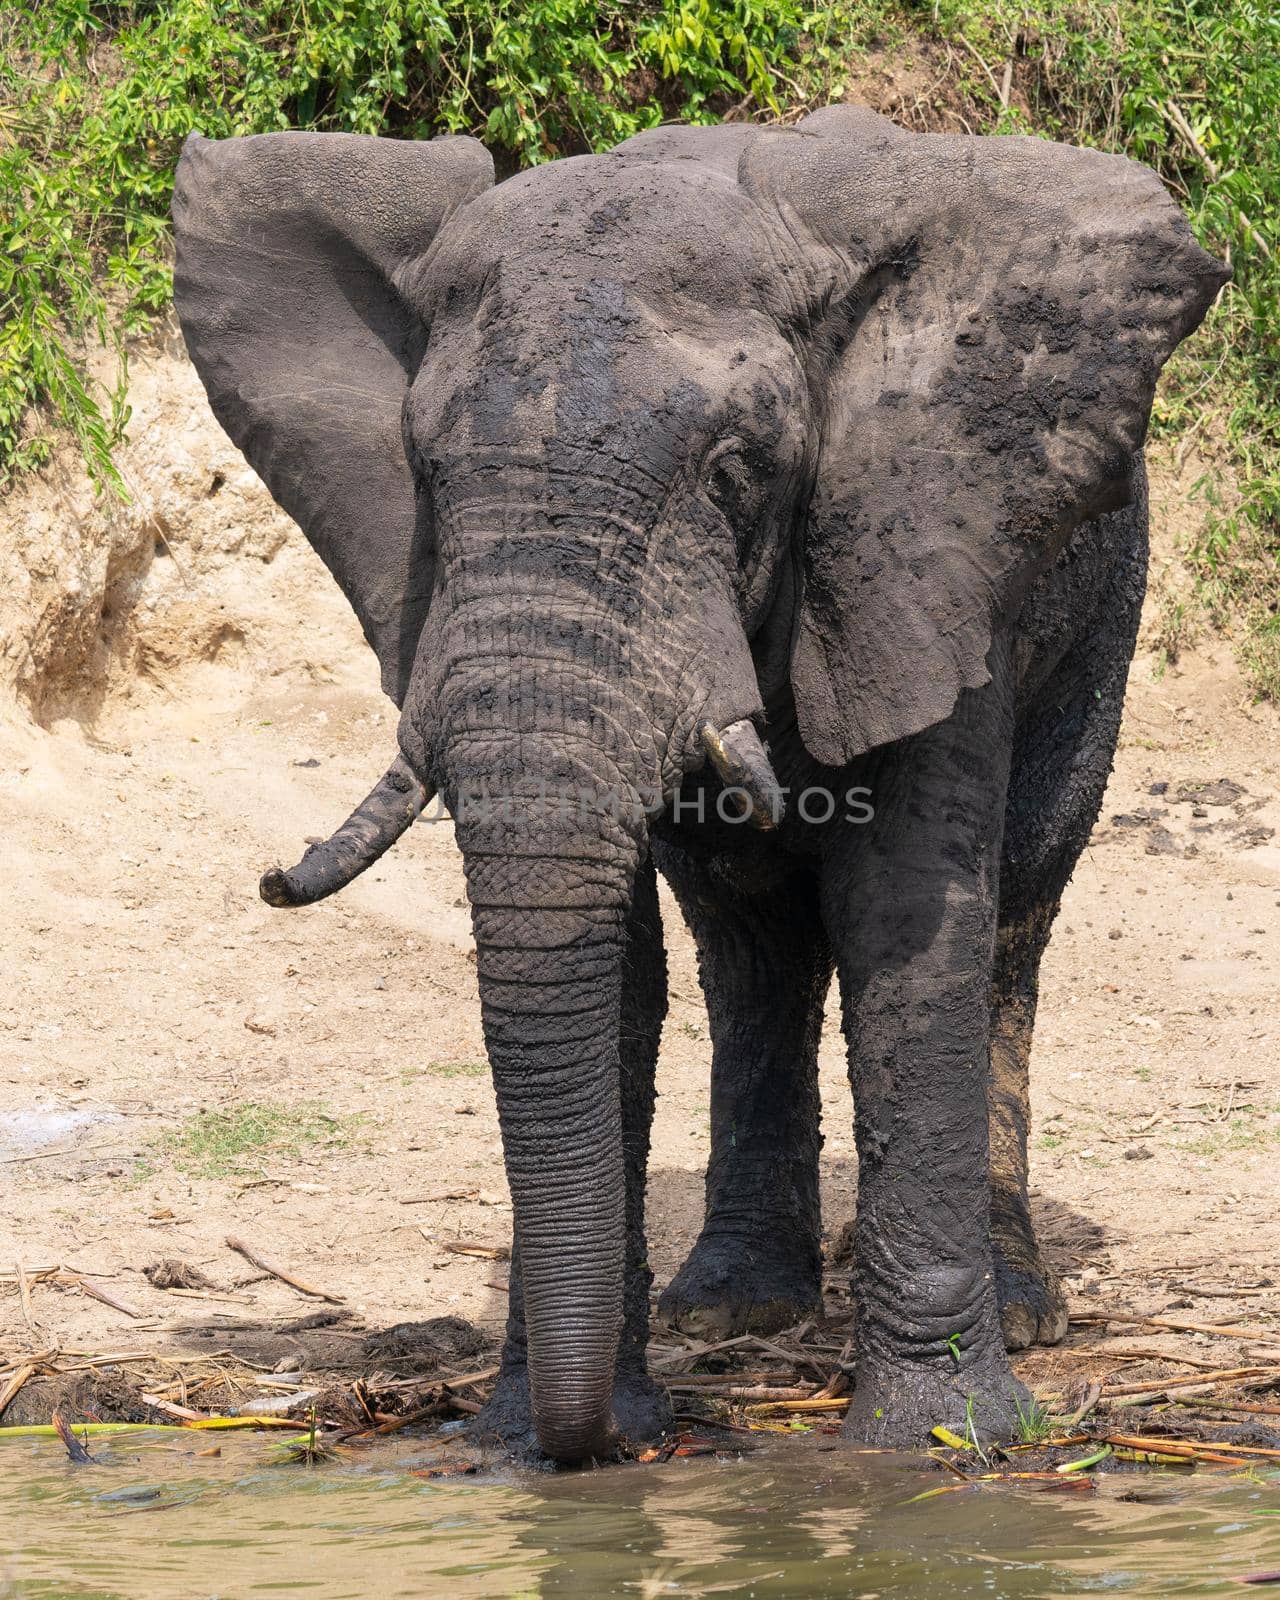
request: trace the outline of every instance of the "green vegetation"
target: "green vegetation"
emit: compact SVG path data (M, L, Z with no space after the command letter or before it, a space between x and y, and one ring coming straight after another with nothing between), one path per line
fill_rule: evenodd
M989 1457L982 1444L977 1425L974 1395L968 1395L965 1399L965 1418L964 1439L968 1447L975 1452L984 1465L989 1465Z
M1280 697L1280 238L1280 12L1255 0L1082 0L1068 8L1047 0L915 0L897 13L924 44L943 43L951 52L939 96L945 109L930 124L957 128L961 118L975 131L1025 131L1121 151L1154 167L1183 206L1202 243L1232 262L1236 281L1221 295L1203 330L1174 356L1157 400L1152 433L1177 440L1179 457L1198 445L1203 456L1230 469L1203 473L1193 488L1203 507L1202 527L1186 555L1196 596L1216 624L1234 629L1242 665L1261 696ZM1162 620L1163 644L1172 656L1194 625L1172 600Z
M602 147L665 118L778 117L840 97L849 79L864 97L883 93L883 78L860 78L869 61L914 69L893 114L915 128L1026 131L1124 150L1158 169L1210 249L1230 255L1237 274L1200 335L1176 357L1156 409L1155 430L1223 465L1200 478L1203 530L1187 556L1198 596L1218 623L1234 617L1241 657L1260 692L1280 697L1280 120L1280 16L1259 0L969 0L565 0L17 0L0 17L0 482L47 459L57 426L72 433L98 485L123 493L111 454L128 420L122 341L167 304L168 204L180 141L193 128L218 136L296 126L421 137L444 131L469 131L487 140L501 169ZM105 344L112 374L101 387L89 379L88 351ZM1175 604L1162 634L1173 652L1190 624Z
M1199 1136L1181 1141L1181 1147L1185 1153L1203 1159L1215 1159L1228 1152L1260 1151L1274 1140L1280 1140L1280 1128L1269 1127L1265 1119L1257 1116L1249 1117L1237 1115L1226 1126L1219 1124Z
M1057 1422L1033 1395L1025 1404L1015 1396L1015 1408L1017 1423L1017 1439L1023 1443L1038 1443L1052 1436L1058 1426Z
M53 440L23 425L33 405L72 432L97 483L124 492L110 455L127 421L122 340L166 304L169 295L168 218L173 172L183 139L193 128L216 137L297 127L422 137L442 132L471 132L490 143L502 169L610 145L667 117L710 122L733 107L776 115L793 70L812 82L835 58L827 37L845 7L824 16L796 0L668 0L647 4L601 0L20 0L0 17L0 451L0 479L47 460ZM117 376L108 393L95 393L84 360L84 341L106 344L116 357Z
M287 1106L246 1102L201 1112L177 1128L161 1136L155 1147L155 1156L188 1176L209 1179L224 1178L243 1169L249 1158L297 1158L306 1147L324 1144L332 1148L344 1146L360 1118L335 1116L317 1102L305 1102Z
M407 1079L422 1074L429 1076L442 1078L475 1077L487 1076L490 1070L487 1061L479 1060L447 1061L433 1061L427 1063L421 1068L408 1068L401 1076Z
M272 1465L315 1466L339 1460L340 1450L325 1439L318 1436L318 1429L316 1411L314 1405L309 1411L307 1428L305 1432L275 1443L270 1447L267 1458Z

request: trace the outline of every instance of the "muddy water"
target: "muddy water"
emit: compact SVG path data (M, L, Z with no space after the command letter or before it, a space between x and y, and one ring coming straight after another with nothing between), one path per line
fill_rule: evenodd
M216 1600L313 1595L329 1600L574 1596L924 1597L1010 1599L1104 1593L1137 1596L1240 1594L1239 1578L1280 1564L1280 1473L1190 1475L1145 1471L1101 1477L1090 1491L992 1485L908 1503L941 1479L909 1458L848 1455L791 1442L740 1460L701 1459L560 1476L427 1480L413 1473L439 1458L428 1445L390 1444L341 1464L312 1468L274 1464L262 1438L231 1438L217 1457L199 1456L185 1438L133 1435L91 1441L96 1464L72 1467L54 1442L0 1441L0 1596L65 1600Z

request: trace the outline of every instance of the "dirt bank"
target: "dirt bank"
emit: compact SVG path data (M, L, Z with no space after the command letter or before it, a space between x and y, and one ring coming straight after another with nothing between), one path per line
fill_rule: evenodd
M8 852L0 1023L0 1364L43 1352L242 1351L259 1365L386 1366L360 1331L423 1317L462 1316L483 1334L477 1367L501 1329L510 1211L481 1036L461 867L447 823L421 827L340 899L289 917L269 910L256 896L257 874L339 820L386 763L394 720L338 590L213 425L186 365L163 350L135 366L134 506L107 518L69 475L11 500L1 564L14 577L0 611L6 630L0 821ZM1280 724L1272 710L1250 706L1224 644L1162 674L1149 654L1136 663L1120 755L1101 823L1076 875L1048 958L1034 1064L1033 1172L1041 1230L1082 1314L1107 1309L1256 1330L1241 1337L1078 1324L1063 1352L1022 1357L1022 1370L1044 1384L1112 1369L1135 1349L1228 1366L1280 1351L1280 1079L1276 998L1280 988ZM661 1286L696 1234L708 1140L708 1037L689 939L666 899L673 999L661 1057L650 1196L652 1258ZM830 1019L822 1048L824 1214L833 1233L853 1209L853 1140L840 1037ZM1186 519L1194 463L1155 473L1159 560ZM231 1235L343 1303L308 1300L225 1245ZM197 1287L156 1287L144 1270L166 1257L198 1269ZM324 1329L279 1331L327 1308L343 1316ZM127 1310L86 1293L84 1276Z

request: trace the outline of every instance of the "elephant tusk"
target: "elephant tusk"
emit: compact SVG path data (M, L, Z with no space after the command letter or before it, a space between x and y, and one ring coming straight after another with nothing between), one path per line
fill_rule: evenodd
M775 829L783 816L784 806L781 788L756 729L750 720L742 719L719 731L709 722L703 724L700 731L701 742L717 774L726 788L740 789L746 794L749 803L748 818L752 825L763 830Z
M293 869L272 868L262 876L259 886L260 897L272 907L287 908L312 904L341 889L382 856L408 828L431 801L435 791L420 782L400 755L342 826L326 840L310 847Z

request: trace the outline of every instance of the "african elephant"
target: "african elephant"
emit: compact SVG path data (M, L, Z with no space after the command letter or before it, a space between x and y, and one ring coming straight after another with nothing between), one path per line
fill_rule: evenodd
M1058 894L1095 815L1111 755L1144 576L1141 445L1160 365L1201 319L1224 278L1150 171L1117 157L1033 140L909 135L865 110L832 106L791 128L654 129L601 156L559 160L494 185L490 156L467 137L416 143L298 132L186 145L175 191L177 311L216 415L348 594L401 713L396 759L347 824L261 888L276 906L314 902L369 866L438 791L454 816L472 907L481 1002L515 1212L508 1343L489 1421L566 1462L662 1427L666 1402L645 1371L648 1304L643 1198L656 1053L667 993L653 861L670 876L699 942L714 1036L716 1131L707 1232L665 1303L672 1319L811 1297L817 1234L814 1054L824 989L839 972L859 1153L856 1388L845 1432L864 1441L916 1442L937 1422L1007 1432L1023 1395L1005 1360L992 1262L988 1170L988 1058L1001 1170L994 1219L1005 1300L1052 1322L1025 1214L1024 1083L1037 966Z

